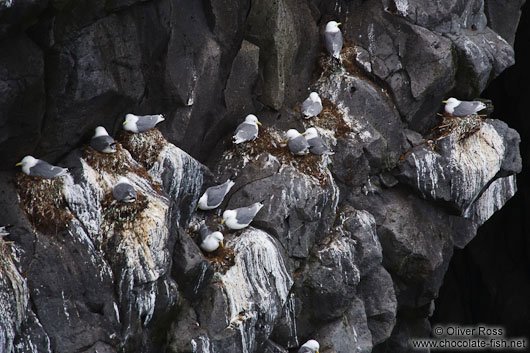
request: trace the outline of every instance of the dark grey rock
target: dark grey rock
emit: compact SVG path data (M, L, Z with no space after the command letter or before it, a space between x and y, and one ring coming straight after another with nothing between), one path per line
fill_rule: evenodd
M246 41L243 41L240 49L232 64L232 68L224 92L225 101L228 111L242 117L254 112L254 107L252 99L252 92L258 76L259 62L259 47L256 46Z
M0 169L4 170L12 168L16 162L20 161L25 155L33 153L35 149L35 142L41 137L41 126L45 108L45 90L42 52L34 43L23 34L0 41L0 127L0 158L3 162Z
M515 39L515 34L519 23L519 19L521 15L521 8L525 2L524 0L510 1L508 2L496 0L485 0L485 13L488 19L488 26L502 37L513 47ZM506 21L507 18L510 18L510 21Z

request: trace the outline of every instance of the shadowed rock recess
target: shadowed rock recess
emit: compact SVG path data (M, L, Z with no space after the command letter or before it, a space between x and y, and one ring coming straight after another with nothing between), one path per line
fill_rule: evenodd
M469 0L443 0L432 3L416 0L234 0L175 1L167 0L26 1L0 0L0 223L10 233L0 240L0 352L173 352L208 353L295 352L308 338L319 340L322 353L381 352L411 352L410 338L430 336L429 317L455 246L462 249L475 235L478 228L516 193L516 175L521 169L518 133L494 115L478 121L472 130L436 133L443 97L475 98L514 61L513 43L523 1ZM287 128L302 130L314 125L334 155L294 157L283 144ZM69 169L69 175L51 181L25 175L11 167L28 153ZM233 232L221 226L221 212L260 201L265 205L248 228ZM322 43L323 29L328 20L340 20L345 44L341 54L342 66L331 60ZM230 179L235 183L218 210L194 211L204 189ZM153 130L135 135L120 130L126 113L164 115L166 120ZM251 112L263 123L257 140L232 146L231 131ZM208 255L198 247L198 224L202 221L224 232L225 246ZM102 124L117 141L116 154L98 153L87 146L95 127ZM112 186L125 175L135 187L139 199L131 204L112 203ZM300 105L312 90L321 94L324 110L310 121L301 118Z

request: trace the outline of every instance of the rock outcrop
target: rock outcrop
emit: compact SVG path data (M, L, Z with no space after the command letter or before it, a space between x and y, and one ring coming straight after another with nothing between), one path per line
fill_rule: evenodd
M0 225L11 225L0 245L0 352L288 352L312 337L320 342L322 353L381 352L407 352L410 338L429 335L432 309L455 246L462 248L475 236L477 229L516 193L516 175L521 169L518 133L499 120L476 117L476 126L470 131L445 130L441 137L430 130L439 123L440 100L450 95L473 99L513 61L513 37L522 1L512 1L503 13L509 15L511 26L501 24L494 0L445 1L427 5L417 1L242 1L118 1L25 3L15 0L0 2L0 169ZM292 156L284 142L286 128L302 129L314 126L333 151L332 155ZM69 168L68 175L51 181L15 173L9 167L29 152ZM260 201L265 204L248 228L233 232L221 225L221 212ZM340 65L325 53L319 32L330 19L340 19L345 41ZM166 120L157 129L132 135L119 129L124 116L128 113L165 113ZM202 190L229 178L236 183L218 209L204 212L195 209ZM229 135L247 113L255 113L263 124L255 141L232 146ZM198 248L198 225L201 221L224 232L225 246L208 255ZM102 154L85 145L96 125L105 125L118 142L116 154ZM134 204L113 202L112 186L125 175L139 194ZM319 93L323 101L323 113L309 121L301 118L300 105L311 90Z

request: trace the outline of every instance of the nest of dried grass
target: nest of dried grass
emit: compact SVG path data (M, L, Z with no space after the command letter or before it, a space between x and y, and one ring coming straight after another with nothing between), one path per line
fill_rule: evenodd
M278 131L271 127L260 128L259 137L255 140L231 147L236 155L241 154L245 154L251 158L256 159L263 153L268 153L277 158L280 163L292 166L302 173L316 178L319 182L321 186L325 186L329 182L327 173L324 172L320 165L322 156L310 154L303 156L294 156L290 151L288 146L281 146L285 142Z
M134 222L140 213L148 207L148 201L146 196L139 192L137 192L137 201L128 203L116 201L112 195L112 192L108 192L102 199L101 204L105 223L115 231L121 231L127 229L135 229Z
M50 179L40 178L42 177L29 176L23 173L18 173L15 178L15 186L20 199L20 206L27 216L34 228L42 232L49 233L56 233L67 228L67 225L73 216L67 209L67 203L63 193L63 182L61 177Z
M153 129L137 134L128 132L123 130L118 134L118 138L126 149L130 152L134 159L144 165L146 169L150 169L157 160L162 150L167 143L167 141L158 129L154 128Z
M473 134L479 130L483 122L483 118L477 114L466 116L455 116L445 113L441 115L442 119L442 123L434 128L432 132L435 139L439 139L451 135L455 135L459 141L463 141Z
M210 253L204 253L206 258L210 261L215 272L220 272L218 273L225 274L228 270L228 269L235 265L235 256L234 252L231 248L225 247L220 247L214 251Z

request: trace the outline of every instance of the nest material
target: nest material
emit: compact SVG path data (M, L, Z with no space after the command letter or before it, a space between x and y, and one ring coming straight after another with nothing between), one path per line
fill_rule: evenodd
M263 153L268 153L277 158L281 164L290 165L302 173L316 178L321 186L325 186L329 182L328 175L324 172L320 166L322 156L310 154L303 156L294 156L290 151L288 146L282 146L285 141L282 141L276 130L270 127L261 128L257 139L253 141L245 142L239 145L233 145L234 154L238 155L242 153L253 159L257 159L257 157Z
M483 122L483 118L480 116L475 114L466 116L454 116L446 113L442 114L442 123L433 129L433 134L436 140L450 135L455 135L458 139L458 141L462 141L466 139L473 134L479 130Z
M137 194L137 200L133 202L119 202L114 199L111 191L104 196L101 202L105 223L111 227L116 231L127 229L134 229L134 222L137 217L148 205L148 201L145 195L139 192Z
M134 159L141 162L147 170L151 168L157 160L160 153L167 143L166 140L158 129L154 128L153 129L140 133L131 133L123 130L118 134L118 138L126 149L130 152Z
M35 229L43 232L50 233L57 232L66 229L69 222L73 217L71 213L67 211L67 203L63 193L63 182L61 177L49 179L33 176L29 176L23 173L18 173L15 179L15 186L20 199L20 205Z
M225 274L228 270L228 269L235 265L235 256L234 252L231 248L225 247L220 247L214 251L210 253L204 252L205 256L210 262L215 272L220 272L218 273Z

